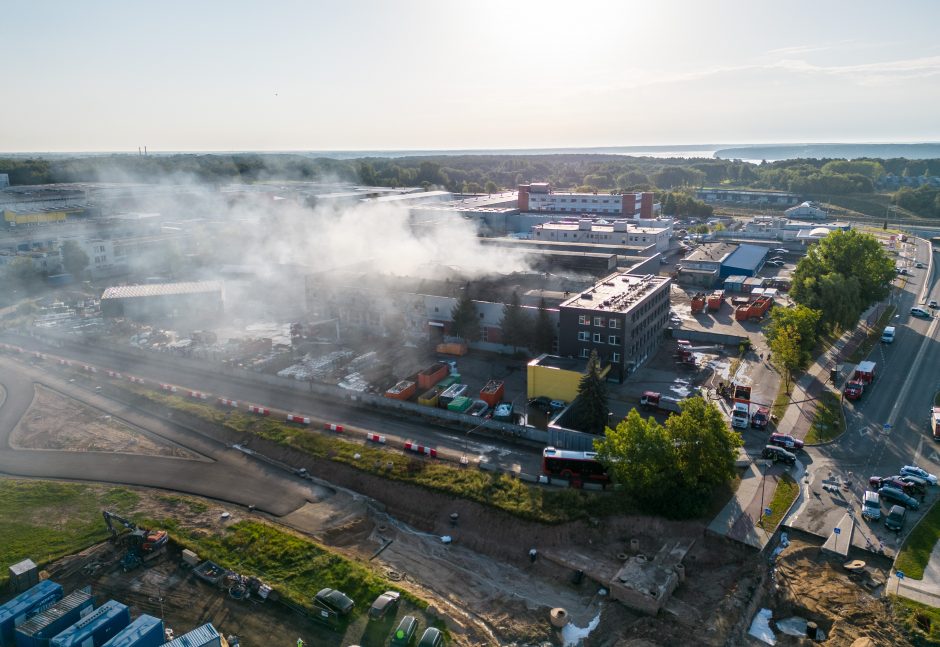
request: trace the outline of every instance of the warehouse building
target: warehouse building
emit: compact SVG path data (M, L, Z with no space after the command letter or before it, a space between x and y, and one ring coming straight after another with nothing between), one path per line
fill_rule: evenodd
M651 219L655 217L658 206L654 202L653 192L612 194L557 192L552 190L551 185L547 183L532 183L518 186L518 207L521 212L533 211L539 212L613 215L632 218Z
M755 276L765 263L769 251L767 247L753 244L741 244L721 265L720 278L725 278L732 275Z
M563 220L533 225L531 229L532 240L628 245L663 252L668 250L672 229L671 222L661 227L635 225L632 221L621 219L613 220L583 218L575 220Z
M198 320L210 320L221 315L223 311L223 287L221 282L207 281L201 282L155 284L111 287L106 289L101 298L101 314L106 317L123 317L144 322L158 322L173 319Z
M559 307L559 356L588 358L593 350L597 351L600 361L611 366L610 379L622 380L644 363L656 350L668 320L671 278L651 275L619 273L610 276L591 287L561 303Z
M728 203L744 205L788 207L800 203L800 198L797 194L779 191L766 191L735 189L702 188L696 191L696 197L707 203Z

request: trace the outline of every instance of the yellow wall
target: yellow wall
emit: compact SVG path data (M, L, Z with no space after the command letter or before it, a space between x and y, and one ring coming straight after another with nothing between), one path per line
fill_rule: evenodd
M21 224L28 224L65 221L67 216L65 211L26 213L16 213L8 210L4 212L4 219L8 222L13 222L18 225Z
M531 398L540 396L544 396L554 400L561 400L570 403L577 397L579 384L585 373L544 366L529 364L527 368L527 397ZM601 376L606 377L610 370L610 364L601 369Z

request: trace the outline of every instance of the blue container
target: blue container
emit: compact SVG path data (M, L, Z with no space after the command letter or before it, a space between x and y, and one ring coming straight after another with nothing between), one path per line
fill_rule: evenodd
M163 647L221 647L221 639L220 635L210 622L189 632L169 642L165 643Z
M139 617L127 627L105 643L103 647L160 647L165 642L164 624L162 620L145 614Z
M122 603L110 600L88 615L53 638L49 643L49 647L100 647L124 628L130 623L130 616L128 608Z
M74 624L94 610L94 602L90 586L83 589L74 591L46 610L36 615L16 628L15 641L17 647L48 647L50 639L57 635L67 628Z
M43 580L28 590L9 601L0 607L0 647L12 647L15 643L15 627L38 613L44 611L63 598L63 590L61 586L49 580Z

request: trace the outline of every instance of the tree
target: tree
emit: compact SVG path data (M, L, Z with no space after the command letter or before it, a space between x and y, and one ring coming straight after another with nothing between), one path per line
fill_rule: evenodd
M539 302L538 310L533 333L533 344L531 348L538 354L547 353L551 353L553 350L555 335L555 327L552 321L544 297Z
M683 401L681 414L670 416L666 421L665 427L676 449L677 471L682 483L691 495L703 495L699 500L699 506L704 507L704 501L714 488L730 481L735 475L734 463L737 457L737 450L743 443L741 436L731 430L725 418L716 406L700 397L695 397Z
M69 241L65 242L60 248L60 252L64 269L78 281L82 280L85 270L89 264L90 260L88 256L80 246L74 241Z
M491 180L485 181L484 190L485 192L491 195L492 194L498 192L498 187L496 183Z
M769 338L769 346L778 364L782 365L785 371L785 391L789 394L791 377L794 372L803 368L806 364L804 352L802 348L802 337L794 325L782 325L776 332L773 338Z
M607 389L600 371L600 362L596 350L592 350L587 367L587 373L581 378L578 389L577 404L573 413L576 427L588 433L600 434L604 432L609 416Z
M477 341L481 336L479 317L476 306L470 296L468 286L464 291L451 313L453 334L468 341Z
M653 509L660 507L662 498L667 490L662 487L664 477L673 477L675 469L674 447L665 428L652 417L643 419L635 408L613 429L607 428L603 438L595 440L594 447L614 480L623 485L629 495L637 499L644 508Z
M800 362L798 368L803 368L811 358L812 352L815 347L822 313L802 305L797 305L791 308L774 308L771 312L771 320L766 330L767 339L772 343L777 336L789 329L788 334L795 335L799 341ZM772 347L772 352L776 352Z
M504 344L512 346L514 351L518 347L526 347L532 336L532 324L528 315L521 307L518 293L514 291L509 303L504 306L500 325L502 332L502 339Z

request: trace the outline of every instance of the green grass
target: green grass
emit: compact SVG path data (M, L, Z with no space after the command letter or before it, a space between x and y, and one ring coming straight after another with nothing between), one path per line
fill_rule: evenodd
M799 486L793 478L786 474L782 474L780 479L777 483L772 500L767 506L772 510L772 514L761 517L761 526L765 529L769 531L773 530L780 522L783 516L789 508L798 495L799 491Z
M534 486L505 474L497 474L458 466L449 462L427 460L384 449L318 433L267 417L256 417L233 411L226 411L209 404L196 403L180 397L141 389L134 389L139 396L190 414L201 420L216 424L241 433L249 433L298 450L319 458L340 462L360 470L394 480L406 482L449 495L469 500L501 510L523 519L551 523L633 512L637 509L628 497L610 493L548 489Z
M940 506L934 505L908 536L896 558L896 568L904 573L907 578L922 579L924 570L934 547L940 535Z
M863 361L869 354L876 343L879 342L884 329L888 324L895 311L895 306L888 306L878 320L873 328L869 329L867 337L852 354L847 361L850 363L857 363Z
M844 420L842 414L840 398L827 389L821 395L816 404L814 421L803 441L807 444L815 444L827 442L839 436L844 431Z
M105 539L110 536L100 513L104 509L125 513L140 501L137 494L124 488L104 488L87 485L59 482L0 479L0 564L7 566L29 557L41 567L63 556L74 553ZM0 572L0 590L5 586L8 574L5 569Z
M785 414L791 399L790 393L787 389L787 379L781 379L778 386L778 391L771 407L771 414L777 421L781 421ZM791 390L792 390L793 376L791 376L790 381ZM785 368L777 367L781 371L785 371Z
M164 504L175 508L184 506L190 511L196 513L206 512L210 507L202 501L187 496L171 495L157 495L156 498Z
M890 595L894 617L910 635L915 645L940 645L940 608L933 607L895 595Z

